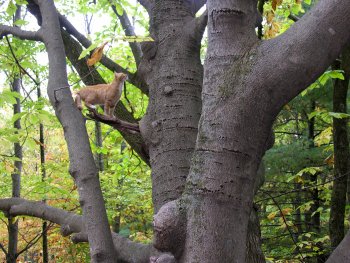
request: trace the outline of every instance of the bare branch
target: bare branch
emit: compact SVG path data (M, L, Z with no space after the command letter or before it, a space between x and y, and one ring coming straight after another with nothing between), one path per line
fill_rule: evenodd
M30 201L20 198L11 198L7 199L0 199L0 210L12 216L20 216L20 215L37 217L61 225L61 231L62 235L66 236L73 233L76 233L73 238L74 242L87 242L87 235L85 231L82 216L60 209L52 207L42 202ZM144 263L149 262L150 251L151 249L151 244L147 245L134 242L117 234L112 232L113 243L115 248L118 252L119 258L125 262L133 263L131 262Z
M82 217L71 212L68 212L64 210L55 208L48 205L40 201L37 202L33 201L28 201L24 199L20 198L11 198L7 199L0 199L0 210L1 210L13 216L26 215L35 217L50 221L62 226L62 227L70 230L62 234L66 236L74 232L79 232L84 231L84 225L82 222Z
M350 6L348 0L340 0L338 1L320 1L307 13L295 23L283 34L271 40L264 41L258 49L258 57L271 52L275 52L273 56L265 56L256 63L254 65L251 72L256 76L269 76L268 81L265 85L266 89L264 89L265 95L259 97L264 97L267 104L274 103L273 114L280 111L282 106L298 94L318 78L339 55L342 49L350 41L350 33L348 29L350 26L350 20L346 19L350 12ZM280 63L278 72L274 70L276 63ZM275 96L271 99L272 92Z
M134 29L131 23L125 10L123 10L123 14L121 15L119 15L116 9L115 5L112 4L112 9L119 19L124 30L126 36L136 36ZM140 44L137 42L129 42L130 47L133 53L137 66L139 65L142 56L142 52Z
M0 39L1 39L5 36L10 34L20 39L27 40L42 41L41 31L40 30L36 31L29 31L21 30L20 28L16 27L9 26L5 25L0 25Z
M111 117L97 113L98 112L94 109L90 108L89 109L91 113L89 116L95 120L96 120L109 125L121 131L128 132L133 134L138 133L140 133L139 125L135 123L130 123L119 119L114 117Z

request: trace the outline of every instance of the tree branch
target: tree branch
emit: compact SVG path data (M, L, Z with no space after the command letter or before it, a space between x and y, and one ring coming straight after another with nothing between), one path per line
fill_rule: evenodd
M23 40L27 40L42 41L41 30L35 31L26 31L19 28L0 24L0 39L9 34L11 34L16 37Z
M139 3L140 4L145 8L149 15L151 14L153 5L154 5L153 0L137 0Z
M136 36L134 29L131 23L125 10L123 10L123 14L120 16L118 13L114 4L111 5L114 12L119 19L124 30L126 36ZM134 56L137 66L138 66L141 60L142 54L142 52L140 44L137 42L129 42L130 47Z
M74 213L65 211L65 210L52 207L42 202L30 201L20 198L10 198L6 199L0 199L0 210L11 216L32 216L55 223L61 226L61 233L63 236L67 236L73 233L76 233L73 238L75 242L87 242L87 235L85 231L82 216L78 215ZM117 234L112 232L113 243L116 250L118 251L119 259L131 263L137 262L138 263L144 263L148 262L150 253L151 245L147 245L134 242Z
M260 93L259 97L266 100L266 104L274 103L273 107L268 106L276 115L280 108L316 80L339 55L342 49L350 40L350 20L346 19L350 13L350 6L348 0L331 0L327 1L323 0L318 2L313 8L295 23L284 34L271 40L264 41L252 59L258 57L258 61L253 66L251 70L252 75L259 76L270 76L265 81L264 85L265 89L261 89L264 95ZM253 84L258 88L262 85L258 83ZM275 64L278 64L278 70L275 70ZM273 54L272 56L267 56L263 54ZM257 82L262 80L255 78Z
M96 120L109 125L113 127L118 130L134 134L136 133L140 133L139 125L134 123L130 123L125 121L123 121L117 118L115 118L100 114L94 109L91 108L89 109L91 113L89 116L95 120Z
M19 68L33 81L36 86L40 85L39 84L29 73L20 63L16 56L14 52L11 44L7 36L7 34L5 37L7 42L10 49L11 54Z

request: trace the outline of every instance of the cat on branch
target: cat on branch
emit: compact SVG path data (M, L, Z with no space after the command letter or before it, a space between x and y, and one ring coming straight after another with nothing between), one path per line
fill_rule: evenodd
M120 99L123 90L124 82L128 79L127 75L123 73L119 73L115 72L114 75L114 80L109 84L99 84L95 85L87 86L83 88L76 93L75 103L79 110L82 110L82 101L84 101L86 107L91 110L95 108L94 105L104 105L104 114L110 117L114 117L114 111L117 104Z

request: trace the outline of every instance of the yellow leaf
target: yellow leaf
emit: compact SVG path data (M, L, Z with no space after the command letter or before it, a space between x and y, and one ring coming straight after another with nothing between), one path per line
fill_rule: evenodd
M334 165L334 155L332 154L328 156L324 161L327 165L332 166Z
M276 216L276 212L271 212L267 217L269 220L273 220Z
M43 144L39 141L34 138L32 138L38 146L39 145L40 145L44 147L45 149L45 145Z
M285 215L289 215L292 210L291 208L284 208L286 209L282 209L282 213L285 217Z
M269 11L268 13L267 11L267 17L266 15L267 23L271 23L274 18L274 12L273 11Z
M287 104L283 107L288 111L291 111L291 108L289 104Z
M87 60L87 65L90 66L94 65L95 64L101 60L103 53L104 46L109 42L106 42L100 46L96 48L91 56L92 57Z
M294 182L299 184L303 184L304 182L304 180L302 176L297 176L294 178Z

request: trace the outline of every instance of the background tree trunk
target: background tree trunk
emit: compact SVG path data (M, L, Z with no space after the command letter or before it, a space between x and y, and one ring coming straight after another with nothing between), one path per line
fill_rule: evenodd
M17 258L18 234L18 221L15 217L9 216L8 221L8 237L9 241L8 246L8 253L6 256L7 263L15 263ZM19 159L14 162L15 171L12 174L12 197L20 197L21 185L22 160L22 146L20 142L16 142L14 145L14 156ZM15 77L12 86L12 91L20 93L21 80L19 77ZM19 114L21 111L21 103L20 98L16 98L16 104L13 105L13 110L14 114ZM21 128L21 120L19 117L14 123L14 127L16 130L16 134Z
M44 131L44 127L42 123L40 123L39 128L39 132L40 152L40 169L43 183L46 179L45 154L45 146ZM48 263L49 258L48 251L48 238L47 231L48 225L46 221L44 219L42 226L42 245L43 263ZM37 95L39 101L41 98L41 90L39 85L37 88ZM46 199L44 197L43 202L46 202Z
M334 178L331 202L331 207L329 225L331 244L333 249L337 247L344 237L344 222L347 187L347 181L349 177L350 165L350 157L349 146L348 131L347 127L348 119L346 118L338 119L333 117L334 154ZM347 94L350 76L350 49L348 46L340 57L341 63L335 61L335 69L340 69L344 70L344 80L336 79L334 83L333 100L333 112L347 113Z

